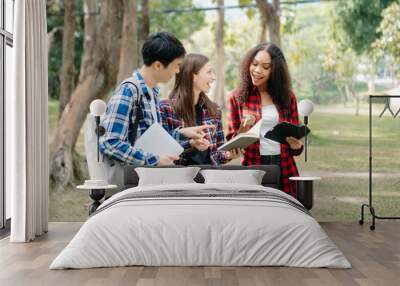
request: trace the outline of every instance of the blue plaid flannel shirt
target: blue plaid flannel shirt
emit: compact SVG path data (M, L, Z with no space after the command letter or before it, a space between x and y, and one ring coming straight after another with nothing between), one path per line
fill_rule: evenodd
M133 146L128 137L129 128L132 128L137 114L131 111L136 109L137 97L137 91L133 84L128 82L124 82L118 86L112 95L107 105L107 111L102 121L102 125L105 129L105 133L100 139L100 150L103 155L107 155L110 159L134 165L158 165L159 159L159 155L146 152ZM142 96L141 106L143 113L143 119L139 120L138 128L136 138L137 139L156 121L161 124L161 118L159 108L159 97L158 99L159 90L157 87L152 89L154 97L157 116L154 120L151 110L151 99L148 90L149 88L139 70L135 70L133 76L139 84L138 89ZM187 138L179 132L179 128L168 132L179 142L187 140Z

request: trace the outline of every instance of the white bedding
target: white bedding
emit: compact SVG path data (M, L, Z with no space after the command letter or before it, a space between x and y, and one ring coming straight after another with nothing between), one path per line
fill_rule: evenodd
M350 264L316 221L307 213L283 201L299 203L291 197L278 190L261 186L230 184L192 184L137 187L126 190L110 198L99 207L99 212L87 220L72 240L51 264L50 269L104 267L135 265L156 266L186 266L203 265L226 266L280 266L350 268ZM122 198L139 192L176 190L207 192L207 190L228 191L265 191L267 195L274 197L279 196L284 200L243 197L201 197L143 198L117 201Z

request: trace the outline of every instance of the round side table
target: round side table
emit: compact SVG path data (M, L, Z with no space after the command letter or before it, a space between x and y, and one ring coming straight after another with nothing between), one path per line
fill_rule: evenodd
M89 196L93 201L93 202L89 207L89 215L90 215L97 210L96 209L100 206L101 202L100 202L104 196L107 189L112 189L117 187L117 185L94 186L87 185L81 185L77 186L77 189L82 189L89 190Z
M301 202L305 208L309 210L312 209L313 205L313 183L315 180L319 180L322 178L318 177L304 177L298 176L300 177L290 177L289 179L293 181L296 181L296 188L297 200Z

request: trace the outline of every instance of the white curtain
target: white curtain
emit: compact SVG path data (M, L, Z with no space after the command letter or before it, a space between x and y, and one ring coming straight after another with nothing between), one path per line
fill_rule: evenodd
M13 92L11 96L6 99L6 162L7 166L6 181L6 187L11 189L11 231L10 242L28 242L48 231L48 192L49 188L48 151L48 135L47 102L48 98L47 61L47 46L46 0L19 0L15 3L14 34L14 55Z

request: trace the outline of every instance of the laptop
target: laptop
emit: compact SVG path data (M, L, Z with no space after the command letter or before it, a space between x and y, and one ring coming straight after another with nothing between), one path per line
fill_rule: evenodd
M136 140L134 147L143 150L143 151L159 155L169 155L178 156L185 150L159 123L155 122Z

